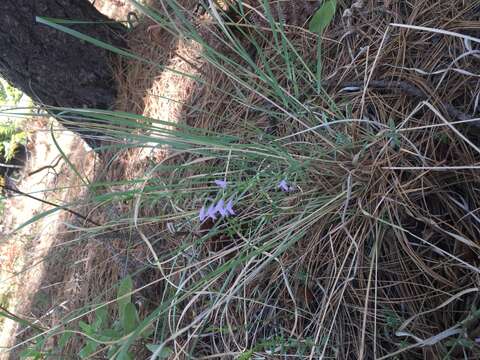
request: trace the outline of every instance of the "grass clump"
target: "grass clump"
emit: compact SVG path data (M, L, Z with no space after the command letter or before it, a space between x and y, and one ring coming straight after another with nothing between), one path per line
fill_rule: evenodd
M236 1L233 7L210 7L200 19L187 5L172 0L155 9L133 2L158 27L181 42L201 51L185 61L199 71L189 73L164 64L152 64L190 79L196 86L182 103L179 122L120 112L77 110L78 114L104 123L101 128L117 140L116 156L128 156L138 147L161 148L163 156L127 178L106 180L90 187L110 190L93 194L89 204L93 214L102 214L122 203L126 210L97 227L86 229L85 239L92 239L100 233L127 233L129 237L120 247L125 258L113 254L111 263L132 275L132 286L121 296L109 286L86 298L86 305L66 315L45 334L55 337L60 326L73 331L77 319L90 318L83 326L84 345L98 354L117 359L146 356L153 358L342 358L478 358L478 215L478 131L474 103L465 100L475 89L468 74L475 61L462 63L462 72L426 79L418 75L445 69L463 52L462 43L439 33L434 43L431 33L402 30L390 24L413 13L418 21L428 16L431 32L450 23L454 11L459 27L471 20L475 8L458 0L441 6L436 17L394 1L381 17L374 8L350 8L339 0L336 16L320 37L303 28L312 12L292 25L284 20L296 18L274 2ZM106 338L107 330L85 336L96 320L87 302L109 304L122 301L122 296L138 298L129 302L136 321L117 338ZM425 56L425 43L432 43L437 54L434 58ZM153 60L136 58L151 67ZM126 317L118 311L117 324Z

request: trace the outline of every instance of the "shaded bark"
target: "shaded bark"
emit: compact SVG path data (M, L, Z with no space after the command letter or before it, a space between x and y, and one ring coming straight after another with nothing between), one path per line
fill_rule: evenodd
M62 32L36 22L36 16L94 22L111 22L100 24L96 23L67 25L72 28L100 40L119 46L123 45L121 37L125 29L117 24L112 24L110 19L98 12L88 0L0 0L0 75L16 87L20 89L36 102L47 106L106 109L111 108L117 96L108 52ZM68 123L59 119L65 126L80 134L91 147L99 146L99 142L90 137L102 135L97 132L85 129L80 118Z

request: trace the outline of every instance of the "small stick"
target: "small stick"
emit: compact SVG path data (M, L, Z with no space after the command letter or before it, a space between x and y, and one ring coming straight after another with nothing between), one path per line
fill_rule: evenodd
M62 205L56 204L52 202L42 199L36 197L29 194L23 192L17 189L12 188L3 184L0 184L0 187L6 190L29 198L43 203L52 206L63 209L64 210L75 216L84 220L94 225L95 226L101 226L100 224L77 212L66 207Z
M49 165L43 166L35 170L28 173L27 176L31 176L44 170L49 169L53 169L55 172L55 168L59 163L62 158L63 157L59 156L58 157L54 164L53 165Z

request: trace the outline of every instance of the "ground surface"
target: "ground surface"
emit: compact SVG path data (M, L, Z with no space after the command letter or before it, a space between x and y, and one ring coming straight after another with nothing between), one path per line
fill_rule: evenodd
M62 264L55 258L62 255L51 251L53 247L64 239L65 233L63 222L70 218L64 213L58 211L10 236L11 232L34 216L48 210L52 207L26 197L11 197L6 202L6 209L2 224L3 239L0 251L2 258L0 271L2 294L7 295L8 311L26 318L39 320L37 316L49 307L44 313L55 312L60 303L51 297L53 289L43 287L53 284L52 280L58 278L61 269L47 268L49 263ZM73 172L61 157L60 153L54 143L50 133L50 122L46 119L40 120L32 120L28 127L31 134L28 141L28 160L23 175L17 185L20 190L31 194L41 199L57 203L70 202L84 192L78 185ZM71 133L63 131L56 133L57 143L65 149L73 164L79 168L86 177L91 176L95 162L95 158L79 139ZM1 347L9 347L15 344L19 338L18 323L6 319L2 326L0 341ZM63 191L48 191L57 187L64 187ZM28 174L45 167L46 168L30 176ZM75 287L74 283L63 285Z
M65 222L76 222L70 214L60 211L54 213L12 235L10 233L36 215L53 208L49 205L24 197L11 197L6 202L6 209L1 223L0 264L0 292L7 311L40 324L43 315L52 319L58 316L62 309L68 309L79 295L80 285L75 273L66 272L65 249L61 246L75 238L65 226ZM19 190L58 204L67 203L85 196L85 188L80 187L81 182L69 165L63 159L54 142L50 133L51 119L31 120L27 125L30 135L28 141L28 154L26 166L16 184ZM56 141L74 166L87 178L93 179L96 161L95 155L71 132L60 129L56 134ZM0 349L11 348L16 345L23 349L21 342L28 337L22 333L19 323L7 318L0 323ZM111 17L120 20L125 20L128 13L134 9L124 1L97 1L96 5L99 10ZM71 260L84 264L88 263L89 253L72 246L67 251L70 255L75 254ZM14 359L19 356L17 351L5 353L0 351L0 359ZM50 191L54 188L64 188L64 190ZM76 254L84 258L74 259ZM54 123L57 129L59 124ZM29 176L32 171L36 173Z

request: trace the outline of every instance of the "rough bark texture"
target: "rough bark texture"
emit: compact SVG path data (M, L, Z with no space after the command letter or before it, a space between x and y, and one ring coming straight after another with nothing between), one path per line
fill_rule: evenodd
M36 22L36 16L64 19L102 22L110 20L97 11L88 0L0 0L0 75L16 87L20 89L38 103L51 106L70 107L84 107L102 109L109 109L115 101L116 91L107 52L93 45L85 43L74 37ZM98 39L121 46L121 37L123 30L122 26L103 24L68 25L68 26ZM80 125L63 124L81 134L90 145L95 146L99 144L87 135L98 135L80 130Z

